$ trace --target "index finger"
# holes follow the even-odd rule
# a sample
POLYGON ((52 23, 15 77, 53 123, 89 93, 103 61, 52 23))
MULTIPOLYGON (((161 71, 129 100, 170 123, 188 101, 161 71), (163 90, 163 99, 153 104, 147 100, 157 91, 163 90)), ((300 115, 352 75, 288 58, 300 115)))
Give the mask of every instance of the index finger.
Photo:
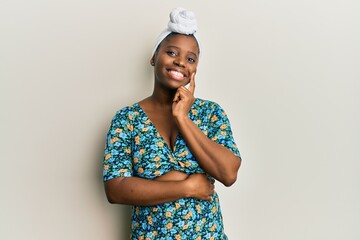
POLYGON ((194 73, 192 73, 189 83, 190 83, 189 87, 189 91, 194 95, 195 89, 195 77, 194 79, 195 75, 195 71, 194 73))

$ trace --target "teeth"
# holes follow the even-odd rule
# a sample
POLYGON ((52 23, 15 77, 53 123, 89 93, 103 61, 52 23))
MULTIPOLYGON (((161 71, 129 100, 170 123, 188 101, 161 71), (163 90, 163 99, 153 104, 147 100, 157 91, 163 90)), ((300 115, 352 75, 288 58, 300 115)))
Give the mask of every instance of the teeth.
POLYGON ((177 76, 182 77, 183 77, 185 76, 181 73, 177 71, 171 70, 170 71, 170 72, 177 76))

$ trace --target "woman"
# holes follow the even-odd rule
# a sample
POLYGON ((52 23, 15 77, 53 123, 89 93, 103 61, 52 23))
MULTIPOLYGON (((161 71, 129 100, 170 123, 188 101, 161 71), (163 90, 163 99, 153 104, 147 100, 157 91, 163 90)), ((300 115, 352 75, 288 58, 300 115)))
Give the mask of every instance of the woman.
POLYGON ((131 239, 227 239, 223 229, 222 217, 217 194, 214 190, 215 179, 230 187, 236 180, 241 161, 240 154, 233 139, 230 125, 225 113, 218 104, 194 97, 196 72, 200 53, 198 38, 196 34, 196 21, 192 12, 177 7, 171 13, 168 28, 160 35, 150 62, 154 69, 155 80, 153 94, 149 97, 131 106, 125 107, 116 113, 108 133, 104 162, 104 173, 105 189, 109 202, 113 203, 133 205, 131 239), (189 83, 189 88, 184 87, 189 83))

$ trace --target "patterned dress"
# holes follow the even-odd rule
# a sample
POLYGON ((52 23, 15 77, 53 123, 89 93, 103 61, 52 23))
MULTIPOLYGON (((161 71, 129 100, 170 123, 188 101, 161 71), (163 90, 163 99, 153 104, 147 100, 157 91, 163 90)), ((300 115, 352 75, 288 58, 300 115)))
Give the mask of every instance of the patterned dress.
MULTIPOLYGON (((107 137, 103 166, 103 177, 105 181, 118 177, 129 177, 134 176, 149 179, 153 179, 173 170, 179 171, 189 174, 204 172, 191 152, 180 134, 176 138, 173 151, 168 146, 139 104, 135 103, 131 106, 125 107, 116 113, 112 121, 107 137)), ((215 191, 210 202, 191 198, 183 198, 176 201, 153 206, 134 206, 132 212, 131 239, 142 239, 146 240, 153 239, 169 240, 176 239, 227 239, 224 230, 218 195, 215 191)), ((235 155, 240 157, 239 151, 233 139, 229 121, 223 109, 217 104, 213 102, 196 98, 189 112, 189 117, 201 130, 207 137, 231 150, 235 155)))

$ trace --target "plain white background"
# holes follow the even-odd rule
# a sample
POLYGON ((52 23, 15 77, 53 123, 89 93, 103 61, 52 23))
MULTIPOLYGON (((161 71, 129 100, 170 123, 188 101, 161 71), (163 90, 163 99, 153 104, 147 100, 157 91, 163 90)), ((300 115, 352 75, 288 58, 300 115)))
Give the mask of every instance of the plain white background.
POLYGON ((359 156, 360 142, 360 66, 360 3, 354 0, 307 0, 301 1, 285 0, 265 1, 257 0, 227 1, 223 2, 211 0, 187 1, 144 0, 138 1, 61 0, 56 1, 34 0, 1 0, 0 5, 0 45, 1 163, 0 239, 9 240, 28 239, 32 240, 127 239, 130 214, 128 206, 109 205, 103 190, 101 164, 106 132, 115 111, 148 96, 152 92, 153 78, 149 59, 155 39, 167 24, 169 12, 175 7, 182 6, 194 11, 198 19, 203 52, 197 76, 196 96, 218 102, 228 112, 236 140, 244 159, 236 184, 229 188, 217 184, 222 206, 226 231, 231 240, 241 239, 250 240, 274 239, 283 240, 360 240, 360 160, 359 156))

